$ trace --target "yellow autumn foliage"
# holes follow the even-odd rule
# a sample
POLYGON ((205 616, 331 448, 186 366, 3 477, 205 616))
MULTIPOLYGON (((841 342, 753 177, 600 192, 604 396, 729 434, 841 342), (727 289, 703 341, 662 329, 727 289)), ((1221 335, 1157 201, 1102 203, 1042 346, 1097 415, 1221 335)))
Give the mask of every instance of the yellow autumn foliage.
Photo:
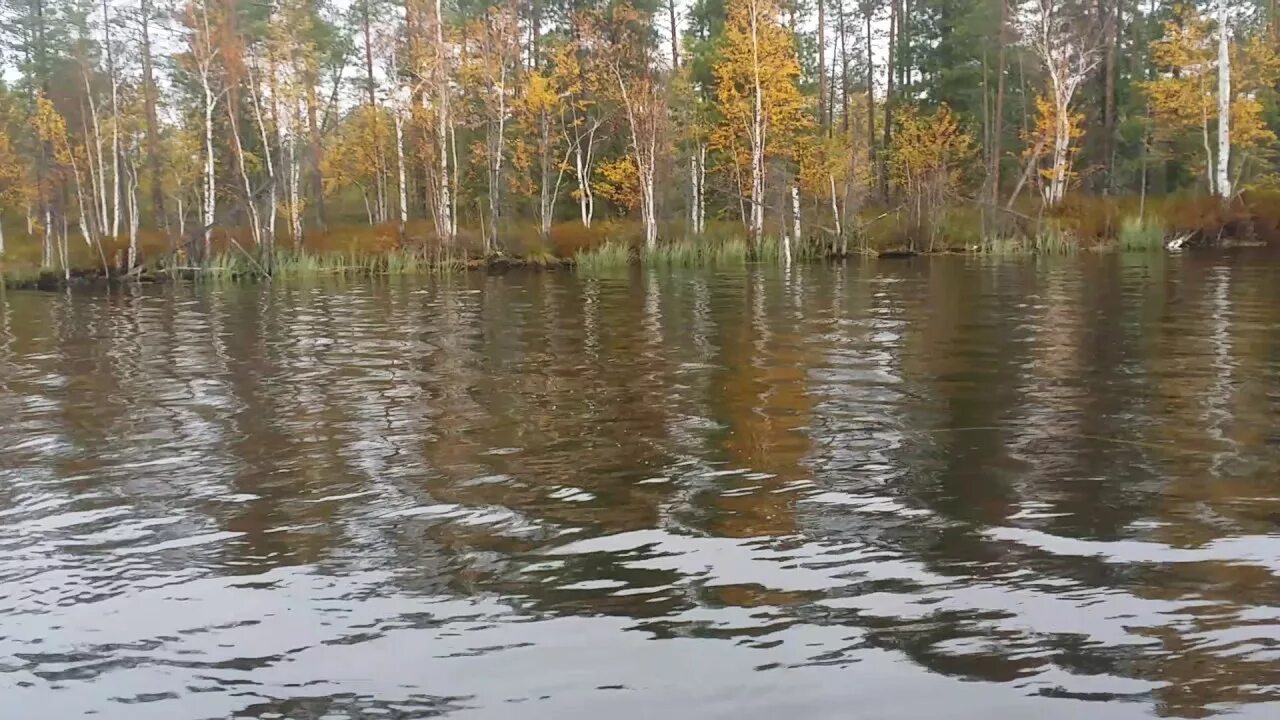
POLYGON ((756 88, 758 83, 765 136, 762 140, 766 157, 794 157, 796 138, 812 124, 805 111, 807 103, 798 86, 801 71, 790 33, 779 21, 780 9, 774 0, 730 0, 726 25, 718 59, 713 68, 716 81, 717 109, 723 119, 711 134, 711 146, 719 151, 731 154, 741 167, 749 164, 750 135, 753 130, 756 88), (750 30, 755 23, 755 42, 750 30))
MULTIPOLYGON (((1204 175, 1212 165, 1213 144, 1209 141, 1217 122, 1218 84, 1216 28, 1190 4, 1179 4, 1174 7, 1174 17, 1164 23, 1162 36, 1151 43, 1151 59, 1160 72, 1156 78, 1142 83, 1154 124, 1154 138, 1163 144, 1176 146, 1184 152, 1199 154, 1197 172, 1204 175)), ((1231 143, 1233 147, 1255 153, 1276 142, 1276 135, 1267 127, 1258 93, 1269 90, 1280 76, 1280 60, 1274 47, 1263 38, 1253 37, 1232 44, 1232 81, 1236 94, 1231 100, 1231 143)))

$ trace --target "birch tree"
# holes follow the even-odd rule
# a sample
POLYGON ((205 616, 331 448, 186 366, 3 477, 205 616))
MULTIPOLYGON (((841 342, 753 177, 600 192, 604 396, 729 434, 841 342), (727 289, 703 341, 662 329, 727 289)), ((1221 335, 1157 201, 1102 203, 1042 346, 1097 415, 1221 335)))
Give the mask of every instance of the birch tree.
MULTIPOLYGON (((810 122, 804 112, 805 103, 797 85, 800 69, 789 34, 778 21, 778 9, 772 0, 731 0, 719 61, 714 68, 717 84, 717 98, 724 120, 714 135, 717 148, 732 153, 740 137, 746 138, 749 185, 746 192, 750 205, 748 233, 753 243, 760 243, 764 230, 766 183, 766 160, 773 155, 786 155, 788 141, 810 122)), ((789 192, 798 206, 798 194, 789 192)))
POLYGON ((653 50, 649 38, 650 18, 628 4, 620 4, 612 9, 607 17, 608 32, 599 20, 590 27, 590 51, 596 54, 611 80, 629 132, 628 144, 636 178, 645 249, 651 250, 656 247, 658 238, 657 220, 656 169, 658 161, 659 143, 667 113, 665 89, 652 61, 653 50))
POLYGON ((187 56, 200 87, 202 100, 204 156, 203 192, 201 198, 203 257, 207 259, 211 253, 212 231, 217 215, 216 170, 214 148, 214 115, 217 103, 224 92, 216 88, 216 63, 220 50, 213 40, 213 25, 210 17, 209 0, 191 0, 185 10, 184 19, 187 29, 187 56))
POLYGON ((1232 197, 1232 183, 1230 173, 1231 139, 1231 64, 1229 40, 1230 29, 1229 22, 1229 0, 1217 0, 1218 70, 1218 100, 1217 104, 1218 122, 1218 153, 1216 187, 1217 194, 1226 201, 1232 197))
POLYGON ((1102 34, 1096 23, 1091 22, 1085 8, 1072 0, 1033 0, 1024 17, 1024 32, 1044 67, 1048 84, 1048 97, 1052 107, 1051 170, 1045 201, 1051 206, 1059 204, 1065 196, 1068 184, 1073 135, 1072 118, 1078 91, 1101 61, 1102 34))

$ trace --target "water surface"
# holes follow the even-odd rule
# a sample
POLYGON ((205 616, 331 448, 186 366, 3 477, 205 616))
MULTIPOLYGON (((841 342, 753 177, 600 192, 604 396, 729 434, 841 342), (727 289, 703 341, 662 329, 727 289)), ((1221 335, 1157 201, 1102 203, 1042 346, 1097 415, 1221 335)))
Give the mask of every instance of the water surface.
POLYGON ((636 272, 591 280, 566 273, 144 289, 110 293, 8 293, 0 299, 0 693, 8 710, 29 718, 591 718, 1008 718, 1277 717, 1280 702, 1280 262, 1258 255, 1190 255, 1179 257, 1102 256, 1009 262, 956 258, 724 272, 636 272))

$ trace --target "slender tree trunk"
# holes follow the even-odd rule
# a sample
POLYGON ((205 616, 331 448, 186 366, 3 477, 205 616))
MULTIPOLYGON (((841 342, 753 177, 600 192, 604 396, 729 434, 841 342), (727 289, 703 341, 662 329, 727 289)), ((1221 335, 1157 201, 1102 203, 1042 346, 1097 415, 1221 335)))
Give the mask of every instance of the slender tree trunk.
MULTIPOLYGON (((847 32, 846 19, 844 11, 844 0, 837 0, 837 21, 839 25, 839 58, 841 69, 841 100, 842 132, 847 135, 850 128, 850 107, 849 94, 851 90, 849 76, 849 67, 847 51, 847 32)), ((832 103, 834 106, 834 89, 832 95, 832 103)))
POLYGON ((692 195, 690 205, 690 232, 695 237, 701 235, 698 225, 699 194, 700 188, 698 184, 697 165, 696 151, 690 155, 690 190, 692 195))
MULTIPOLYGON (((983 46, 981 55, 982 133, 982 145, 983 159, 989 169, 991 158, 991 119, 989 82, 989 72, 987 48, 983 46)), ((988 182, 991 176, 988 175, 988 182)))
POLYGON ((758 3, 752 0, 750 7, 750 23, 753 83, 753 106, 752 125, 750 135, 752 164, 751 189, 752 215, 750 227, 752 242, 758 247, 763 235, 764 217, 764 193, 765 147, 767 127, 763 104, 763 92, 760 77, 760 65, 758 24, 760 20, 758 3))
POLYGON ((1069 103, 1059 98, 1057 113, 1055 113, 1055 135, 1054 152, 1052 160, 1052 172, 1048 200, 1049 206, 1056 206, 1064 199, 1068 177, 1068 164, 1070 155, 1071 128, 1069 103))
POLYGON ((448 74, 446 66, 447 55, 444 40, 444 26, 441 0, 435 0, 435 54, 436 112, 437 118, 436 141, 439 157, 439 184, 437 218, 440 238, 443 244, 452 245, 455 239, 452 215, 453 205, 451 194, 448 139, 451 125, 449 102, 448 74))
POLYGON ((594 147, 594 139, 598 124, 595 120, 590 120, 590 125, 585 134, 577 133, 577 121, 575 115, 575 139, 572 141, 575 165, 575 173, 578 185, 579 204, 582 224, 586 228, 590 228, 593 216, 594 202, 591 185, 591 176, 594 147))
POLYGON ((139 203, 138 198, 138 174, 135 156, 136 152, 136 139, 126 165, 126 180, 128 187, 127 199, 129 220, 129 244, 127 260, 127 269, 131 270, 137 266, 138 260, 139 203))
POLYGON ((1149 133, 1149 129, 1144 131, 1141 160, 1141 178, 1139 206, 1139 222, 1145 224, 1145 209, 1147 196, 1148 174, 1148 157, 1150 137, 1149 133))
POLYGON ((671 43, 672 61, 672 68, 676 71, 680 70, 679 42, 679 38, 677 17, 675 0, 667 0, 671 43))
POLYGON ((699 189, 698 202, 697 206, 698 214, 698 220, 697 224, 699 234, 705 233, 706 193, 706 159, 708 148, 707 143, 699 143, 697 155, 698 161, 698 175, 697 182, 699 189))
POLYGON ((544 244, 549 242, 552 225, 554 221, 555 207, 564 163, 556 161, 551 152, 551 116, 545 109, 539 112, 539 126, 542 155, 540 166, 541 175, 540 192, 540 229, 541 239, 544 244), (552 179, 553 171, 555 176, 554 183, 552 179))
POLYGON ((268 199, 266 213, 266 226, 262 239, 270 248, 274 249, 276 234, 276 219, 278 212, 278 184, 274 156, 275 152, 270 141, 262 109, 261 88, 254 72, 254 64, 249 64, 250 95, 255 118, 263 148, 263 157, 268 181, 268 199))
MULTIPOLYGON (((98 222, 99 209, 106 206, 97 198, 98 181, 94 161, 95 153, 89 152, 88 143, 91 137, 96 139, 97 136, 91 132, 86 120, 82 117, 82 132, 85 139, 85 156, 88 167, 89 191, 87 201, 91 206, 87 212, 88 226, 95 236, 100 236, 103 229, 98 222)), ((82 116, 84 113, 84 105, 82 101, 81 106, 82 116)), ((100 143, 97 149, 101 149, 100 143)))
POLYGON ((826 60, 826 39, 825 0, 817 0, 817 43, 818 61, 817 65, 818 73, 818 115, 819 123, 826 128, 828 136, 830 132, 830 127, 827 117, 826 109, 827 105, 826 60))
MULTIPOLYGON (((141 43, 144 107, 148 159, 147 163, 151 186, 153 221, 157 227, 167 229, 168 224, 165 212, 161 165, 161 153, 158 124, 156 90, 154 75, 150 33, 150 0, 141 0, 139 24, 141 43)), ((169 238, 170 251, 176 246, 171 234, 169 238)))
POLYGON ((372 0, 363 0, 361 7, 362 31, 365 58, 366 82, 366 90, 370 112, 371 133, 374 146, 375 166, 375 192, 378 223, 385 221, 386 202, 385 197, 385 179, 386 171, 378 123, 379 117, 374 70, 369 4, 372 0))
POLYGON ((834 228, 834 234, 837 241, 841 243, 840 255, 845 255, 844 244, 844 235, 842 225, 842 219, 837 196, 836 185, 834 175, 829 174, 830 195, 830 199, 834 228))
POLYGON ((44 224, 42 236, 42 253, 41 268, 52 268, 53 248, 53 218, 50 203, 46 202, 44 214, 44 224))
POLYGON ((461 196, 459 186, 460 174, 457 169, 459 166, 457 144, 456 126, 451 119, 449 126, 449 137, 452 172, 451 178, 452 184, 452 203, 450 217, 450 236, 456 238, 458 227, 457 199, 461 196))
POLYGON ((529 60, 528 67, 532 69, 540 67, 541 18, 542 8, 542 0, 530 0, 530 26, 529 49, 529 60))
POLYGON ((705 161, 707 150, 706 143, 699 141, 695 145, 690 157, 691 184, 693 193, 693 198, 691 204, 691 219, 692 231, 695 236, 703 235, 705 228, 705 161))
POLYGON ((109 82, 111 87, 112 139, 112 200, 111 237, 117 237, 119 233, 121 206, 121 184, 120 171, 121 151, 119 133, 119 123, 118 92, 119 80, 116 74, 110 28, 111 24, 108 1, 102 0, 104 42, 109 82))
POLYGON ((302 163, 299 157, 299 136, 304 123, 304 111, 297 101, 291 99, 289 109, 292 114, 289 125, 289 132, 287 136, 287 149, 289 177, 289 209, 292 238, 296 249, 302 249, 305 236, 302 213, 302 163))
POLYGON ((407 183, 404 148, 403 113, 396 111, 394 116, 398 181, 397 185, 398 191, 398 236, 402 242, 405 236, 408 212, 407 203, 407 183))
MULTIPOLYGON (((867 97, 867 141, 870 170, 873 176, 878 172, 879 163, 875 139, 876 135, 876 111, 874 95, 874 64, 872 48, 872 11, 869 3, 866 8, 865 23, 865 47, 867 58, 866 91, 867 97)), ((842 36, 842 63, 844 54, 843 41, 842 36)))
POLYGON ((802 226, 800 193, 798 178, 792 185, 790 189, 793 220, 793 226, 792 230, 795 241, 798 245, 802 239, 802 226))
POLYGON ((909 0, 890 0, 896 3, 897 8, 897 25, 896 29, 897 41, 897 59, 896 63, 899 73, 898 86, 901 92, 905 91, 911 81, 912 53, 910 42, 910 31, 909 0))
POLYGON ((502 178, 505 141, 506 113, 506 61, 501 59, 502 66, 495 89, 498 103, 498 115, 495 123, 491 123, 489 189, 490 223, 489 236, 486 240, 486 253, 497 249, 501 203, 502 178))
POLYGON ((1209 110, 1202 102, 1202 143, 1205 154, 1206 162, 1205 170, 1208 194, 1213 195, 1218 195, 1216 180, 1218 169, 1216 165, 1210 139, 1209 122, 1209 110))
POLYGON ((315 209, 314 216, 315 228, 322 232, 326 230, 326 217, 322 170, 323 156, 323 147, 318 118, 318 105, 316 89, 319 74, 309 69, 304 76, 306 85, 306 114, 309 144, 308 155, 312 201, 315 209))
POLYGON ((107 205, 107 194, 105 170, 106 165, 103 154, 103 142, 100 124, 100 118, 86 68, 83 75, 92 123, 97 167, 96 178, 92 159, 89 169, 92 194, 96 195, 93 204, 98 213, 97 224, 101 231, 105 233, 110 224, 107 205))
POLYGON ((990 155, 991 201, 993 205, 999 202, 1000 193, 1004 127, 1004 113, 1007 37, 1009 0, 997 0, 1000 6, 998 36, 996 96, 993 114, 991 151, 990 155))
MULTIPOLYGON (((887 82, 884 108, 885 116, 885 122, 883 130, 883 147, 887 155, 892 145, 892 134, 895 86, 894 82, 897 50, 898 18, 898 0, 890 0, 891 14, 889 26, 889 39, 887 45, 886 71, 887 82)), ((889 184, 887 164, 881 166, 880 173, 881 196, 887 200, 889 192, 889 184)))
POLYGON ((241 178, 245 195, 245 204, 249 215, 251 236, 255 246, 261 247, 263 243, 262 232, 255 198, 249 177, 235 111, 228 102, 226 107, 235 156, 236 166, 241 178))
POLYGON ((1218 0, 1218 44, 1218 148, 1217 171, 1217 192, 1225 201, 1229 201, 1232 195, 1232 184, 1229 172, 1231 150, 1230 143, 1230 110, 1232 97, 1229 43, 1229 10, 1230 0, 1218 0))
POLYGON ((215 98, 210 82, 209 69, 207 65, 202 69, 201 76, 204 100, 205 175, 204 179, 203 228, 203 260, 207 261, 211 252, 211 243, 212 229, 216 216, 216 194, 215 161, 213 139, 213 118, 215 98))
POLYGON ((1114 167, 1117 126, 1116 87, 1117 58, 1120 28, 1120 20, 1121 5, 1120 0, 1109 0, 1112 4, 1106 11, 1106 23, 1103 30, 1107 33, 1104 69, 1105 73, 1103 111, 1103 166, 1105 170, 1105 190, 1108 195, 1115 188, 1114 167))

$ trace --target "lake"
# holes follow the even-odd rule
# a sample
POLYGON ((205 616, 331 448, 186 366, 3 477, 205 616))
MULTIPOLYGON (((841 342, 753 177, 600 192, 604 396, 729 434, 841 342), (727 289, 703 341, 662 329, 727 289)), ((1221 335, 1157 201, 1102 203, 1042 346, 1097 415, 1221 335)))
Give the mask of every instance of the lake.
POLYGON ((1051 259, 921 258, 715 271, 639 270, 589 279, 569 272, 139 288, 112 291, 8 292, 0 298, 0 693, 15 718, 192 718, 965 718, 1277 717, 1280 702, 1280 258, 1247 254, 1093 255, 1051 259))

